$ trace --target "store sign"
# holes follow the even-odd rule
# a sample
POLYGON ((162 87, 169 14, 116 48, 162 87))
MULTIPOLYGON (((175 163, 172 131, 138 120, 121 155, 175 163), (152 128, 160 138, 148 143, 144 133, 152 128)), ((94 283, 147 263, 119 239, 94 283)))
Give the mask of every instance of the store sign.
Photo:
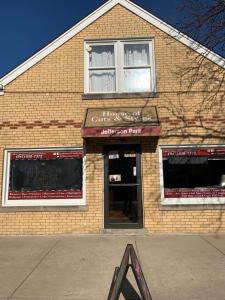
POLYGON ((38 151, 34 152, 12 152, 10 158, 12 160, 41 160, 59 159, 68 158, 72 158, 83 157, 83 152, 81 151, 59 151, 61 152, 55 151, 38 151))
POLYGON ((37 200, 44 199, 42 200, 49 199, 78 199, 82 198, 82 190, 61 190, 57 191, 33 191, 19 192, 15 192, 9 191, 8 199, 11 200, 28 200, 30 199, 37 200))
POLYGON ((140 298, 137 293, 137 297, 136 295, 135 298, 147 300, 152 300, 152 298, 143 273, 141 265, 132 244, 127 244, 123 257, 121 262, 120 267, 116 267, 114 273, 107 300, 118 300, 120 297, 121 292, 122 294, 122 289, 124 288, 124 284, 129 268, 131 268, 142 298, 140 298))
POLYGON ((106 137, 147 136, 159 136, 160 130, 156 107, 130 107, 126 108, 122 107, 123 108, 88 109, 86 115, 82 132, 83 137, 106 137))
POLYGON ((167 198, 200 198, 205 197, 203 198, 212 197, 225 197, 225 189, 219 188, 175 188, 172 189, 166 188, 164 190, 164 197, 167 198))
POLYGON ((225 153, 225 147, 221 148, 217 147, 219 148, 196 148, 198 149, 192 148, 173 149, 166 149, 162 151, 163 158, 164 157, 206 157, 211 157, 223 155, 224 157, 225 153))

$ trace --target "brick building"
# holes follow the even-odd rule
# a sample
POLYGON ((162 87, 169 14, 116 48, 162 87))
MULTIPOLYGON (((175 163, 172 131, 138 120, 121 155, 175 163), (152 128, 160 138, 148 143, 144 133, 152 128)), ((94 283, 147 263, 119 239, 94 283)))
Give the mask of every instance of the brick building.
POLYGON ((0 234, 35 234, 96 233, 115 228, 143 228, 148 232, 225 232, 225 152, 224 131, 225 121, 222 80, 224 73, 225 60, 197 43, 128 0, 109 0, 94 12, 0 80, 1 87, 0 98, 0 186, 2 193, 2 203, 0 209, 0 234))

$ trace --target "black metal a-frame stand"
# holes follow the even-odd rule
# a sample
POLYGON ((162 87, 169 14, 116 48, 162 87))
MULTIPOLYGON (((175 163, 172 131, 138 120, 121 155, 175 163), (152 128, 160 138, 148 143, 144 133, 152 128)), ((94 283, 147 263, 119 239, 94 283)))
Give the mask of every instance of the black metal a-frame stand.
POLYGON ((114 273, 109 293, 107 300, 118 300, 122 290, 123 284, 127 274, 129 267, 131 267, 138 286, 139 290, 141 294, 142 300, 152 300, 152 298, 142 271, 140 263, 135 252, 134 248, 132 244, 127 244, 126 250, 125 251, 121 262, 120 267, 116 267, 114 273))

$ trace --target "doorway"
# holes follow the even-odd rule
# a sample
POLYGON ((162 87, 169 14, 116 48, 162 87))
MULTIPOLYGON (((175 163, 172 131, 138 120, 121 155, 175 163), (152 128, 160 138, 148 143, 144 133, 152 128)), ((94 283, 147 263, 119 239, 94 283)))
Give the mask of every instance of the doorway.
POLYGON ((142 197, 141 174, 141 149, 140 145, 112 145, 110 146, 106 146, 104 150, 104 171, 105 191, 104 195, 105 199, 105 212, 104 210, 105 228, 143 228, 142 197))

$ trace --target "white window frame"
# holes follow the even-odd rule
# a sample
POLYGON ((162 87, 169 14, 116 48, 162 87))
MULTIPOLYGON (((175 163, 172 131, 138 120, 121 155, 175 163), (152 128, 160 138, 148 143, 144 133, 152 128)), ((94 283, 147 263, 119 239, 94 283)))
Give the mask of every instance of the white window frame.
POLYGON ((10 165, 10 154, 17 152, 29 152, 52 151, 73 151, 80 150, 84 151, 83 147, 70 148, 53 147, 55 148, 28 148, 4 149, 4 159, 3 178, 2 201, 2 207, 25 207, 54 206, 86 206, 86 157, 84 153, 83 160, 82 194, 82 198, 78 199, 41 199, 35 200, 31 199, 21 200, 8 200, 9 187, 10 165))
MULTIPOLYGON (((122 39, 120 40, 109 40, 89 41, 85 41, 84 46, 84 94, 99 94, 116 93, 142 93, 142 91, 135 92, 135 91, 130 92, 125 90, 124 79, 123 73, 124 69, 131 69, 150 68, 150 91, 143 91, 144 92, 156 92, 156 85, 155 66, 154 43, 154 39, 122 39), (114 45, 115 64, 116 82, 116 87, 115 91, 105 92, 107 91, 97 91, 91 92, 89 88, 89 70, 91 69, 89 65, 89 55, 88 48, 92 46, 99 46, 101 45, 114 45), (127 66, 124 65, 124 44, 149 44, 149 55, 150 63, 149 65, 127 66)), ((92 68, 97 70, 98 68, 92 68)), ((113 69, 109 67, 108 69, 113 69)), ((100 70, 104 68, 99 68, 100 70)))
POLYGON ((225 197, 215 197, 185 198, 164 198, 164 186, 163 167, 163 161, 162 152, 164 149, 175 148, 181 148, 179 149, 186 148, 219 148, 224 147, 225 149, 225 145, 216 145, 204 144, 206 145, 200 144, 202 145, 196 144, 198 145, 160 145, 159 148, 159 156, 160 176, 160 183, 161 201, 161 205, 220 205, 225 204, 225 197))

